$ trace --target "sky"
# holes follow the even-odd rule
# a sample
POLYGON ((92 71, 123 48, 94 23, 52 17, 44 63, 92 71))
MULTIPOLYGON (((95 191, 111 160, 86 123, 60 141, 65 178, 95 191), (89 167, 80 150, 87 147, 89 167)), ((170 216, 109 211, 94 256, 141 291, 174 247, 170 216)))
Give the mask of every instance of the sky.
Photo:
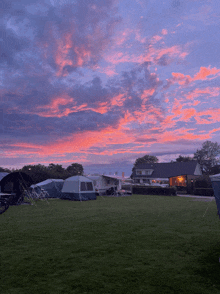
POLYGON ((82 164, 86 172, 97 171, 105 172, 124 171, 128 176, 136 159, 147 154, 157 156, 160 162, 168 162, 176 159, 179 155, 192 156, 206 140, 220 143, 220 7, 217 0, 61 0, 1 0, 0 5, 0 167, 17 168, 30 164, 61 164, 65 167, 75 162, 82 164))

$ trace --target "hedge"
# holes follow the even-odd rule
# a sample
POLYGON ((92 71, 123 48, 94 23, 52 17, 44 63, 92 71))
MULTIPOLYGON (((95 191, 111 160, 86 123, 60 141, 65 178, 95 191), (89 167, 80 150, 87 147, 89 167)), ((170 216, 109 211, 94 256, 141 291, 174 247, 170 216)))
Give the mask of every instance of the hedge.
POLYGON ((174 188, 166 187, 168 188, 162 187, 158 187, 140 186, 133 186, 132 193, 134 194, 151 195, 163 195, 172 196, 176 196, 176 189, 174 188))
POLYGON ((214 196, 214 192, 212 188, 197 188, 195 189, 194 190, 194 195, 207 196, 214 196))

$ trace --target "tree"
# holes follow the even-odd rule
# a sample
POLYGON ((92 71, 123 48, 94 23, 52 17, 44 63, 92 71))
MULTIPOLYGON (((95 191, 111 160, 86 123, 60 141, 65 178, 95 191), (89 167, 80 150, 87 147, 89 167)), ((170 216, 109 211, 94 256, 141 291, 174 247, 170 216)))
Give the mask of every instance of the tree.
POLYGON ((219 174, 220 172, 220 165, 216 165, 212 167, 210 171, 210 175, 219 174))
POLYGON ((82 165, 77 163, 74 163, 72 164, 66 168, 66 169, 70 176, 81 175, 83 175, 84 170, 82 165))
POLYGON ((45 180, 51 177, 48 171, 46 166, 39 164, 37 165, 27 165, 23 167, 19 170, 17 170, 25 173, 29 175, 32 179, 34 183, 35 184, 45 180))
POLYGON ((197 150, 194 154, 194 159, 196 159, 201 166, 202 171, 206 174, 210 174, 212 170, 212 168, 218 164, 219 163, 219 159, 217 157, 220 153, 220 145, 216 142, 214 143, 210 141, 206 141, 202 144, 202 148, 197 150))
POLYGON ((156 163, 158 162, 158 158, 156 156, 146 155, 144 156, 136 159, 136 160, 134 164, 135 167, 140 164, 149 163, 156 163))
POLYGON ((191 161, 194 159, 192 157, 186 156, 182 156, 180 154, 178 158, 176 158, 176 162, 186 162, 191 161))
POLYGON ((67 178, 68 177, 67 172, 62 166, 62 165, 50 163, 48 167, 47 168, 48 173, 50 176, 50 178, 61 179, 67 178))
POLYGON ((11 171, 10 170, 6 168, 0 167, 0 172, 5 172, 10 173, 11 171))
POLYGON ((132 178, 134 173, 134 169, 140 164, 156 163, 158 162, 158 158, 156 156, 146 155, 144 156, 136 159, 136 160, 132 169, 132 173, 131 178, 132 178))

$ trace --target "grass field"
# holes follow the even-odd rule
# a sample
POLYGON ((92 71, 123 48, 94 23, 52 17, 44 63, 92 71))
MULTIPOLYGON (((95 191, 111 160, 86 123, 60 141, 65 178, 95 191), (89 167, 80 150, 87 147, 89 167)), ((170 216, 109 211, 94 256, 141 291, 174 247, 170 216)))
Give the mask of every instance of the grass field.
POLYGON ((203 293, 220 293, 220 221, 218 217, 215 201, 209 202, 195 201, 191 198, 134 195, 127 197, 98 197, 97 201, 75 202, 60 200, 38 201, 35 206, 25 205, 10 207, 8 211, 0 216, 0 276, 1 280, 0 294, 44 294, 92 293, 96 294, 168 293, 203 293))

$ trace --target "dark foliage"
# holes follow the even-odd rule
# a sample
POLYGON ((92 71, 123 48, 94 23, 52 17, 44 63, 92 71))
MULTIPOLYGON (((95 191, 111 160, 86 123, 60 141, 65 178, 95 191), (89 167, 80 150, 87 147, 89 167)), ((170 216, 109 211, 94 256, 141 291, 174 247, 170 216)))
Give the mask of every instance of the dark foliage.
POLYGON ((79 175, 83 175, 84 170, 82 165, 77 163, 75 163, 71 164, 71 165, 66 168, 68 169, 66 169, 68 173, 72 176, 79 175))
POLYGON ((192 157, 186 156, 182 156, 180 154, 178 158, 176 158, 176 162, 186 162, 191 161, 194 159, 192 157))
POLYGON ((210 175, 212 175, 219 174, 220 172, 220 165, 216 165, 212 167, 211 167, 210 171, 210 175))
POLYGON ((217 157, 220 153, 220 145, 216 142, 214 143, 210 141, 206 141, 202 144, 202 148, 197 150, 194 154, 194 159, 196 159, 201 166, 203 173, 208 175, 211 174, 212 170, 213 167, 217 165, 219 161, 217 157))
POLYGON ((35 184, 41 182, 47 179, 64 179, 64 180, 69 177, 77 175, 83 175, 83 168, 82 164, 74 163, 68 167, 66 169, 62 167, 62 165, 50 163, 49 166, 45 166, 40 164, 36 165, 27 165, 16 171, 20 171, 25 173, 30 176, 33 180, 34 185, 35 184))
POLYGON ((172 196, 176 196, 176 189, 171 187, 163 188, 165 187, 157 187, 139 186, 133 186, 132 193, 134 194, 151 195, 163 195, 172 196))
POLYGON ((194 195, 207 196, 214 196, 214 192, 212 188, 197 188, 195 189, 194 190, 194 195))
POLYGON ((210 179, 209 176, 205 176, 206 175, 202 176, 202 177, 195 180, 195 188, 212 188, 212 184, 210 179))
POLYGON ((0 172, 5 172, 10 173, 11 171, 10 170, 6 168, 0 167, 0 172))

